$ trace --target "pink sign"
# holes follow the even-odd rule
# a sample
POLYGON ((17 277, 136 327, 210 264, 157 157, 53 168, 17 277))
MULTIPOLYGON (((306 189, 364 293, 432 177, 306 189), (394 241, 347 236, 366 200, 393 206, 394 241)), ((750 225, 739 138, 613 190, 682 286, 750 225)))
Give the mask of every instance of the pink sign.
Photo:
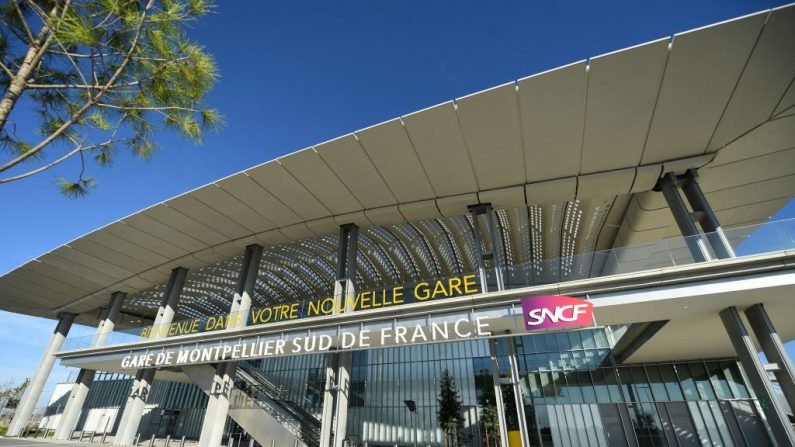
POLYGON ((585 326, 593 325, 593 304, 587 301, 565 296, 545 295, 524 298, 521 302, 526 330, 533 330, 585 326))

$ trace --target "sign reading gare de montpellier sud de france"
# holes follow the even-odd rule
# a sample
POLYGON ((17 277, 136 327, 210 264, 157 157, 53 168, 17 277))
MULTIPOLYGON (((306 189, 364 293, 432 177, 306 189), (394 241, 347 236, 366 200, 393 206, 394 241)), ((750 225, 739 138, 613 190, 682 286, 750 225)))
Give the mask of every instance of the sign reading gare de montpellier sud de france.
MULTIPOLYGON (((297 336, 280 339, 241 341, 224 345, 181 347, 175 351, 125 356, 121 363, 122 369, 182 365, 280 355, 291 355, 329 351, 334 343, 334 338, 328 334, 310 336, 297 336)), ((464 317, 454 321, 432 322, 429 327, 418 324, 412 326, 396 325, 374 330, 363 330, 356 332, 341 331, 336 348, 346 350, 458 340, 482 338, 491 336, 489 317, 477 317, 474 322, 464 317)), ((593 325, 593 304, 587 301, 564 296, 532 296, 521 300, 525 331, 568 329, 593 325)))

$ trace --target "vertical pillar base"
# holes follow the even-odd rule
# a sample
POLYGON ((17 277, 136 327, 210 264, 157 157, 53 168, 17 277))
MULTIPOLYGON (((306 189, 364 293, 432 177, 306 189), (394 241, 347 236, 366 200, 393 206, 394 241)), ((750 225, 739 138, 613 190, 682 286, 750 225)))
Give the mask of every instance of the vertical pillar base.
POLYGON ((70 440, 76 426, 95 375, 96 371, 93 370, 81 369, 78 375, 76 383, 72 387, 69 398, 54 435, 53 439, 58 440, 70 440))
POLYGON ((324 396, 321 420, 320 447, 331 447, 331 436, 333 425, 333 421, 335 405, 335 394, 334 390, 336 373, 337 354, 332 352, 327 354, 326 378, 324 390, 324 396))
POLYGON ((114 445, 119 446, 128 446, 134 444, 145 407, 147 398, 155 375, 155 369, 144 369, 138 371, 122 414, 118 430, 114 441, 114 445))
POLYGON ((492 375, 495 398, 495 404, 498 417, 500 440, 500 447, 508 447, 508 438, 507 423, 505 411, 505 405, 503 401, 501 382, 499 371, 499 365, 496 345, 497 339, 489 339, 490 356, 492 365, 492 375))
POLYGON ((352 364, 352 351, 346 351, 338 353, 337 378, 337 389, 335 403, 335 412, 336 414, 334 426, 334 447, 342 447, 347 433, 347 418, 349 398, 350 382, 350 372, 352 364))
POLYGON ((71 313, 64 313, 59 316, 59 320, 55 330, 43 353, 36 370, 29 384, 25 390, 6 434, 6 436, 20 436, 33 412, 35 406, 48 379, 55 361, 55 353, 59 352, 70 329, 76 315, 71 313))
POLYGON ((795 369, 788 354, 781 341, 763 305, 760 303, 752 306, 745 311, 746 316, 757 339, 768 361, 776 363, 779 369, 773 372, 791 409, 795 409, 795 369))
POLYGON ((228 416, 230 403, 230 396, 234 385, 234 381, 237 367, 236 362, 226 362, 219 364, 216 368, 216 372, 211 390, 199 440, 199 447, 217 447, 221 445, 224 433, 225 423, 228 416))
POLYGON ((783 446, 795 445, 795 433, 776 395, 771 382, 757 353, 738 311, 735 307, 729 307, 720 312, 720 316, 752 388, 760 402, 775 441, 778 445, 783 446))

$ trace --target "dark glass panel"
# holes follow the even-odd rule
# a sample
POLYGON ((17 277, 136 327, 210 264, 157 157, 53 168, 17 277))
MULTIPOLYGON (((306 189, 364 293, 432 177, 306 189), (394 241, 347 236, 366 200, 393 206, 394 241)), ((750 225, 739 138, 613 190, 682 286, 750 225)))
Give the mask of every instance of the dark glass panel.
POLYGON ((596 395, 593 384, 590 372, 586 370, 576 372, 580 387, 584 403, 593 403, 597 402, 596 395))
POLYGON ((556 395, 558 399, 558 403, 569 403, 569 397, 564 375, 561 371, 552 371, 550 374, 552 380, 556 391, 556 395))
POLYGON ((591 372, 592 375, 596 397, 597 401, 601 403, 606 403, 611 401, 610 396, 603 369, 596 369, 591 372))
POLYGON ((558 347, 560 351, 568 351, 572 349, 571 344, 568 337, 566 332, 558 332, 554 334, 556 336, 558 347))
POLYGON ((703 363, 699 362, 689 363, 689 365, 691 372, 701 399, 710 400, 715 400, 715 395, 714 391, 712 388, 707 371, 703 363))
POLYGON ((649 402, 654 400, 646 375, 643 366, 632 366, 630 370, 635 388, 635 394, 638 400, 644 402, 649 402))
POLYGON ((623 395, 627 402, 638 402, 638 397, 636 393, 634 381, 629 367, 616 368, 619 377, 620 385, 623 395))
POLYGON ((739 371, 737 363, 733 361, 725 361, 721 363, 724 374, 727 380, 729 388, 731 389, 732 393, 735 398, 746 399, 750 397, 748 390, 745 385, 742 376, 739 371))
POLYGON ((684 396, 680 387, 680 384, 674 366, 670 364, 662 364, 657 366, 665 386, 669 399, 675 401, 679 401, 684 400, 684 396))
POLYGON ((719 399, 730 399, 733 397, 727 381, 720 363, 716 362, 706 362, 706 367, 712 384, 718 398, 719 399))
POLYGON ((557 352, 558 349, 554 334, 540 334, 533 337, 536 344, 537 352, 557 352))
POLYGON ((570 403, 583 403, 583 396, 579 384, 577 372, 573 370, 567 370, 565 373, 565 378, 567 385, 568 394, 570 403))
POLYGON ((593 332, 594 337, 596 344, 597 348, 610 348, 604 329, 598 329, 593 332))
POLYGON ((525 413, 527 430, 528 434, 529 442, 532 447, 536 447, 541 445, 541 440, 539 437, 539 427, 537 423, 535 407, 534 405, 525 405, 525 413))
POLYGON ((569 342, 572 349, 576 350, 583 349, 583 342, 581 338, 581 331, 572 331, 568 333, 569 337, 569 342))
POLYGON ((676 435, 676 439, 681 447, 693 447, 702 446, 698 434, 691 418, 689 410, 686 403, 682 402, 670 402, 665 404, 669 414, 676 435))
POLYGON ((665 401, 669 400, 664 381, 657 365, 650 365, 646 367, 646 371, 650 384, 653 397, 655 401, 665 401))
POLYGON ((610 397, 612 402, 623 402, 625 398, 622 394, 617 374, 617 370, 614 368, 602 368, 610 397))
POLYGON ((582 345, 584 349, 594 349, 597 347, 595 331, 588 330, 590 331, 581 331, 580 334, 582 341, 582 345))
POLYGON ((544 446, 553 446, 552 429, 550 422, 548 407, 544 405, 536 406, 536 416, 538 423, 538 427, 543 447, 544 446))
POLYGON ((680 384, 684 393, 685 400, 699 400, 699 395, 698 390, 687 364, 678 364, 675 368, 680 380, 680 384))

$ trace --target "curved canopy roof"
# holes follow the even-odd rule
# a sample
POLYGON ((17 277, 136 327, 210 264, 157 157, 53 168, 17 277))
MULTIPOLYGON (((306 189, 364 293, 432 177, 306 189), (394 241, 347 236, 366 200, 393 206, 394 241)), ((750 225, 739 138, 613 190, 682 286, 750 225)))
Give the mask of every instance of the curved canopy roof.
POLYGON ((121 219, 51 251, 0 277, 0 309, 51 318, 63 310, 80 313, 80 322, 94 321, 114 290, 134 294, 126 310, 129 318, 148 317, 171 270, 178 266, 193 269, 184 296, 194 295, 195 306, 185 305, 185 314, 213 312, 213 300, 229 301, 244 246, 257 242, 267 248, 258 283, 263 294, 285 300, 328 289, 338 225, 353 222, 364 228, 357 286, 372 287, 471 270, 471 219, 465 216, 468 204, 491 203, 497 208, 504 252, 516 263, 551 258, 661 239, 678 233, 661 194, 650 191, 662 173, 699 167, 701 185, 724 227, 764 221, 792 197, 795 185, 795 8, 791 4, 581 61, 431 107, 310 147, 217 181, 121 219))

